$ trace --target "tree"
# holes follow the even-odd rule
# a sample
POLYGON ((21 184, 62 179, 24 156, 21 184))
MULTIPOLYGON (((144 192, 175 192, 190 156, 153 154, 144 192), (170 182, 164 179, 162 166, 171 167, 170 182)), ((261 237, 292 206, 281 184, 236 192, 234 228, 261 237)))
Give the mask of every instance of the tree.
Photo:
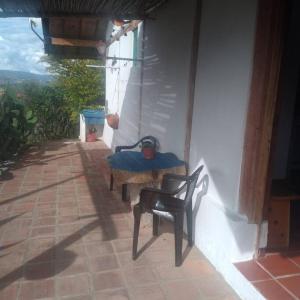
POLYGON ((33 142, 39 142, 53 139, 70 137, 74 136, 76 126, 71 120, 67 103, 63 96, 63 92, 60 88, 47 85, 42 85, 30 82, 24 85, 23 89, 24 91, 24 96, 23 101, 26 107, 30 109, 37 120, 34 135, 30 136, 33 142))
POLYGON ((45 56, 42 60, 49 64, 48 69, 49 72, 54 75, 55 79, 54 84, 62 90, 65 99, 70 111, 71 119, 77 122, 79 113, 84 108, 93 107, 101 105, 104 105, 105 100, 104 99, 105 92, 104 91, 104 85, 105 79, 104 70, 100 68, 91 68, 86 65, 100 65, 102 61, 90 60, 68 59, 58 59, 51 56, 45 56))

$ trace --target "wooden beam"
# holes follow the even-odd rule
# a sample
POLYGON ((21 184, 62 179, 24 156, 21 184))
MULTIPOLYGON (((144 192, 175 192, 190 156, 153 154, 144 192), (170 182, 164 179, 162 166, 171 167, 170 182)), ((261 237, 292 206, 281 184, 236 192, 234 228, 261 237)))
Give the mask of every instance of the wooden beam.
POLYGON ((143 21, 141 20, 133 20, 128 24, 123 26, 121 30, 120 30, 108 41, 106 42, 108 48, 113 42, 117 41, 123 36, 129 32, 132 31, 138 27, 138 25, 143 21))
POLYGON ((100 40, 98 41, 92 40, 74 39, 60 38, 56 38, 52 37, 51 40, 52 45, 68 46, 79 47, 88 47, 97 48, 98 51, 101 55, 105 53, 106 45, 106 43, 105 42, 100 40))
POLYGON ((195 83, 197 71, 198 52, 199 46, 200 27, 201 15, 201 9, 202 1, 198 0, 196 3, 194 18, 193 27, 193 32, 191 49, 189 77, 188 86, 188 94, 187 98, 188 104, 186 119, 186 133, 185 142, 184 155, 184 159, 189 167, 190 152, 190 148, 192 128, 193 112, 194 105, 195 89, 195 83))

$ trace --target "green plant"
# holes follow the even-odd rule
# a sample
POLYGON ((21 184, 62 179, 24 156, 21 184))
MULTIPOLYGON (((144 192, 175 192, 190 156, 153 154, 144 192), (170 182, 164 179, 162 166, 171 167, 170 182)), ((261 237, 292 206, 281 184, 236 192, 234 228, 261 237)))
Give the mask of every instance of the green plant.
POLYGON ((71 112, 64 98, 62 90, 56 87, 50 86, 41 86, 33 84, 24 87, 25 101, 26 105, 30 108, 37 119, 37 122, 34 133, 31 137, 32 142, 39 142, 47 140, 62 138, 73 137, 75 133, 76 123, 71 120, 71 112))
POLYGON ((54 85, 63 91, 63 95, 65 102, 69 109, 72 122, 78 122, 80 111, 85 108, 99 108, 100 105, 104 105, 104 86, 105 74, 103 69, 89 67, 86 65, 97 65, 102 64, 100 60, 69 59, 58 59, 51 56, 46 56, 41 59, 49 64, 48 70, 54 77, 54 85))
POLYGON ((34 130, 37 119, 33 115, 32 111, 25 108, 25 106, 17 100, 13 98, 14 97, 7 92, 4 92, 0 99, 0 160, 5 160, 16 154, 27 144, 27 140, 34 130))

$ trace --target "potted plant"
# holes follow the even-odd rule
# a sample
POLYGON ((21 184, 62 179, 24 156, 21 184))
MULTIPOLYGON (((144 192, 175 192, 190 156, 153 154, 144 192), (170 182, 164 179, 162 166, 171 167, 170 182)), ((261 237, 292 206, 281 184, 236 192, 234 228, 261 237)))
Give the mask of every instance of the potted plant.
POLYGON ((114 129, 118 129, 119 123, 119 117, 118 113, 114 113, 116 114, 110 114, 106 115, 106 119, 109 126, 114 129))
POLYGON ((142 142, 142 146, 141 150, 143 154, 145 159, 154 159, 156 150, 155 147, 154 143, 151 142, 151 141, 147 141, 143 143, 142 142))
POLYGON ((91 127, 90 129, 89 127, 89 131, 87 135, 87 142, 95 142, 97 139, 96 133, 97 131, 95 127, 91 127))

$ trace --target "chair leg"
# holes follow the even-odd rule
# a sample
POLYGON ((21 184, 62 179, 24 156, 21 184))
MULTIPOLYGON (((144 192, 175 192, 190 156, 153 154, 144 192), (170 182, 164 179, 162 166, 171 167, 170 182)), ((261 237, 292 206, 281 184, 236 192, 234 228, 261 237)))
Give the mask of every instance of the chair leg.
POLYGON ((127 193, 127 184, 122 184, 122 201, 125 202, 128 200, 127 197, 128 196, 127 193))
POLYGON ((191 200, 187 207, 186 211, 187 223, 188 240, 188 244, 191 248, 192 247, 194 243, 193 238, 193 217, 192 206, 192 202, 191 200))
POLYGON ((175 240, 175 266, 180 266, 182 263, 182 248, 183 230, 183 213, 178 213, 175 215, 174 222, 175 240))
POLYGON ((159 216, 155 214, 153 214, 153 236, 158 236, 159 218, 159 216))
POLYGON ((136 206, 134 208, 134 229, 133 240, 132 257, 134 261, 137 257, 138 238, 139 234, 140 223, 141 215, 140 208, 136 206))
POLYGON ((113 191, 114 180, 113 175, 111 172, 110 179, 110 191, 113 191))

